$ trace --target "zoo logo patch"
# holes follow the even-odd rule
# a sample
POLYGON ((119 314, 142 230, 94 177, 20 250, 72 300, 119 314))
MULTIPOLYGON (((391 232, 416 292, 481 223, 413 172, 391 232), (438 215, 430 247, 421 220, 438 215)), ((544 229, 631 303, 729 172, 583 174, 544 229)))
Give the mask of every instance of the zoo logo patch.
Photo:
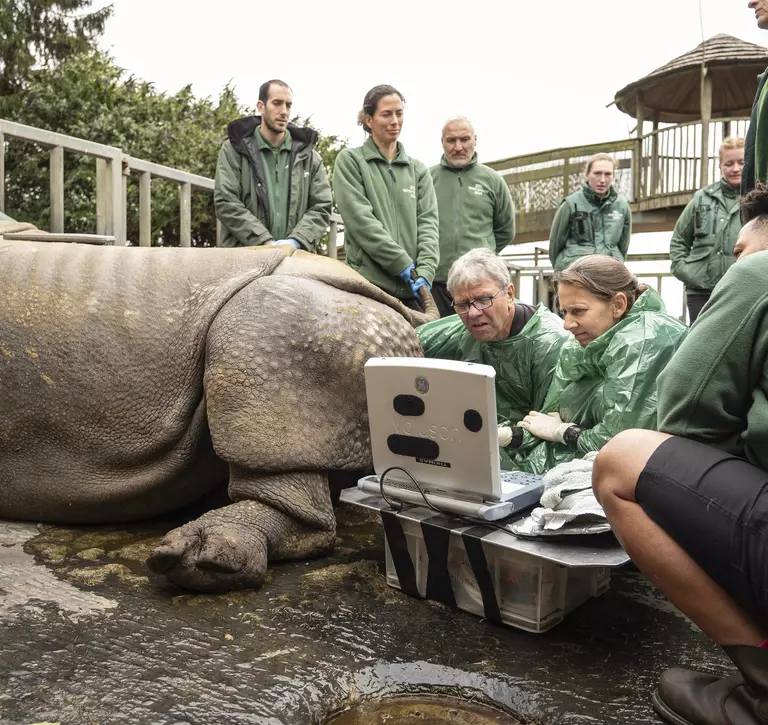
POLYGON ((403 192, 409 195, 412 199, 416 200, 416 190, 415 185, 411 185, 410 187, 406 188, 403 189, 403 192))
POLYGON ((468 187, 468 190, 478 196, 482 196, 490 193, 489 190, 482 186, 477 182, 475 185, 468 187))

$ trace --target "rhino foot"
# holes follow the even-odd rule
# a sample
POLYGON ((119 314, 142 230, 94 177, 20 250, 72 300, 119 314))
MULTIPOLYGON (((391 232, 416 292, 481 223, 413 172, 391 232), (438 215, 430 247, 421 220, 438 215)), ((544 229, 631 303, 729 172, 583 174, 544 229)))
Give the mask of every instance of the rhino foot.
POLYGON ((204 592, 220 592, 256 588, 262 585, 266 577, 268 557, 268 535, 259 525, 258 519, 263 518, 264 505, 251 501, 242 501, 220 509, 209 512, 198 519, 171 531, 149 555, 147 563, 152 571, 165 575, 169 581, 186 589, 204 592))
MULTIPOLYGON (((258 588, 265 582, 268 560, 290 560, 322 555, 332 550, 335 542, 335 518, 331 509, 326 528, 320 529, 308 526, 265 503, 253 500, 242 500, 225 507, 208 512, 198 519, 169 532, 148 557, 147 564, 152 571, 166 576, 170 582, 186 589, 203 592, 220 592, 258 588)), ((326 482, 326 497, 331 506, 326 482)))

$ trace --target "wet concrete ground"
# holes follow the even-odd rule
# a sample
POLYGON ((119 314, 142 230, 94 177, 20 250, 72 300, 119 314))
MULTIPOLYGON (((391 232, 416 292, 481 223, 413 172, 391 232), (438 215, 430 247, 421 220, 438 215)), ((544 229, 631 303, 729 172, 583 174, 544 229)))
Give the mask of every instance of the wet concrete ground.
POLYGON ((384 584, 382 527, 363 511, 343 505, 338 509, 339 543, 332 557, 272 567, 269 582, 260 591, 222 595, 193 595, 170 586, 143 565, 145 554, 177 520, 126 527, 45 527, 0 522, 0 725, 29 725, 33 723, 165 725, 170 724, 292 725, 318 723, 340 707, 380 694, 432 691, 471 698, 484 697, 516 714, 521 722, 545 725, 586 723, 640 725, 658 722, 650 705, 650 692, 663 669, 680 664, 722 674, 727 661, 714 646, 655 591, 643 576, 629 568, 613 574, 610 592, 580 607, 550 632, 538 635, 495 625, 436 603, 412 599, 384 584))

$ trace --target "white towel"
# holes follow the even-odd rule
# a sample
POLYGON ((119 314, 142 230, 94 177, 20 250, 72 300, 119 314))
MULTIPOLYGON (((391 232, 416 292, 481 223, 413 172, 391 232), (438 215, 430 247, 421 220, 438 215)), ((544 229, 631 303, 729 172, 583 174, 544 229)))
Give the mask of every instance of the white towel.
POLYGON ((552 530, 560 530, 567 524, 578 522, 582 524, 586 522, 605 522, 606 518, 603 510, 593 494, 591 485, 593 462, 598 453, 590 452, 582 459, 560 464, 548 472, 544 478, 545 489, 540 502, 542 506, 531 511, 531 518, 537 525, 539 529, 552 530))

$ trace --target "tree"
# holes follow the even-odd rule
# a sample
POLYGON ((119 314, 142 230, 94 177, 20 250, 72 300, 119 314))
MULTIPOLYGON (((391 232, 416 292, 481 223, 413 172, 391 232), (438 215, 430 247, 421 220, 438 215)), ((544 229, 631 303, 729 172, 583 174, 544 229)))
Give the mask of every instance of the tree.
POLYGON ((23 86, 35 66, 51 66, 70 56, 92 48, 96 39, 103 31, 106 22, 113 12, 111 5, 95 11, 88 12, 92 4, 91 0, 0 0, 0 97, 15 93, 23 86))
MULTIPOLYGON (((225 87, 217 100, 195 98, 189 85, 173 95, 158 93, 151 84, 124 73, 106 54, 94 51, 69 57, 53 68, 33 71, 23 89, 9 98, 0 99, 0 117, 117 147, 128 155, 213 178, 220 146, 226 138, 226 128, 229 121, 252 112, 240 106, 232 88, 225 87)), ((41 228, 49 228, 48 155, 43 151, 15 141, 9 143, 6 158, 6 211, 15 218, 33 223, 41 228)), ((93 159, 67 154, 65 158, 65 229, 70 232, 95 232, 95 164, 93 159)), ((178 186, 171 182, 152 180, 152 240, 162 245, 177 245, 180 239, 178 186)), ((193 245, 215 244, 215 217, 212 194, 193 192, 192 215, 193 245)), ((132 175, 128 187, 127 238, 135 243, 138 239, 138 176, 132 175)), ((318 148, 328 169, 345 143, 334 136, 320 138, 318 148)))

